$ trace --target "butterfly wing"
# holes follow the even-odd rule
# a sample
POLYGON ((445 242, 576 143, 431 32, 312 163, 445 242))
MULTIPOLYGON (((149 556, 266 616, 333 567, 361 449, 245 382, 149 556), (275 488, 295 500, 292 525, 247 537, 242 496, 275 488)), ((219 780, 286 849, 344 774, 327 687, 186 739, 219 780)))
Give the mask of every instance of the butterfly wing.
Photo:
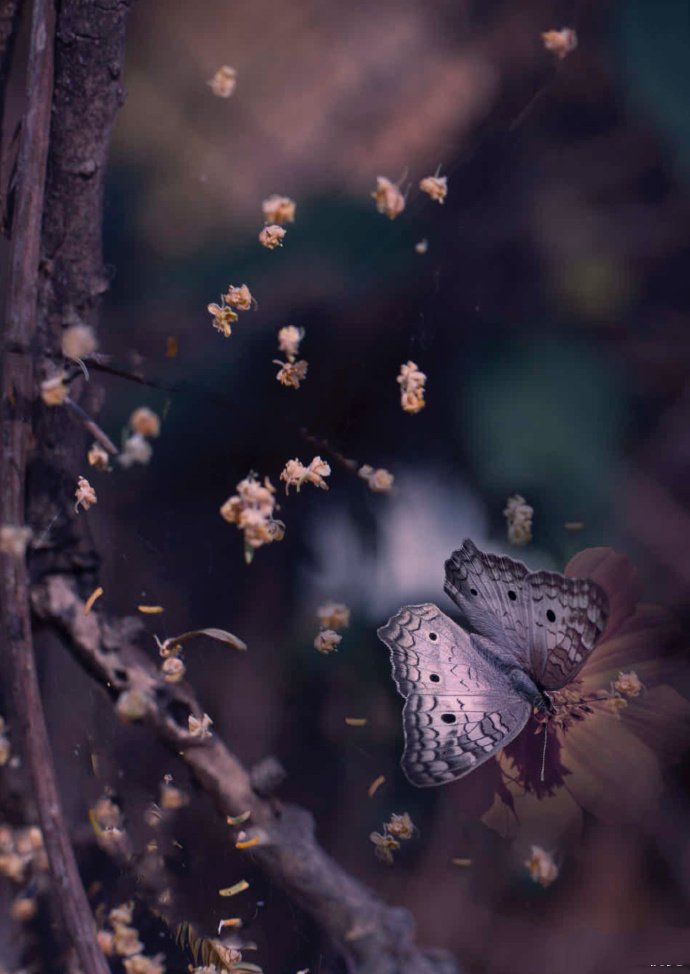
POLYGON ((603 589, 590 579, 566 577, 558 573, 541 571, 528 574, 526 579, 528 595, 527 603, 530 639, 531 672, 544 689, 559 689, 573 680, 592 652, 605 627, 608 614, 608 599, 603 589))
POLYGON ((444 784, 468 774, 512 740, 524 726, 531 710, 530 704, 515 691, 503 673, 482 656, 469 635, 432 604, 402 607, 377 633, 390 650, 394 681, 406 702, 403 712, 405 746, 401 765, 411 783, 419 787, 444 784))
POLYGON ((608 612, 608 599, 603 589, 590 579, 567 577, 557 573, 542 571, 530 573, 524 564, 507 557, 483 553, 467 539, 446 563, 445 589, 477 631, 511 651, 517 663, 529 673, 546 689, 559 689, 572 680, 587 659, 604 629, 608 612))

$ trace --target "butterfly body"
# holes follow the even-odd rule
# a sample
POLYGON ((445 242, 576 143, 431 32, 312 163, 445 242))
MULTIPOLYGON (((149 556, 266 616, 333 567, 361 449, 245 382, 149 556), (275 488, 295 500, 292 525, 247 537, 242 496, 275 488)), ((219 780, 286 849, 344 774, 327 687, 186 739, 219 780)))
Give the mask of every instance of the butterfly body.
POLYGON ((551 713, 554 709, 547 691, 563 687, 577 674, 604 628, 608 609, 606 593, 590 579, 575 579, 549 572, 530 573, 521 562, 483 553, 468 539, 446 562, 446 589, 475 631, 467 632, 431 603, 403 607, 377 633, 390 650, 394 681, 406 702, 403 711, 405 742, 402 767, 410 781, 417 786, 439 785, 465 776, 515 738, 525 725, 533 708, 551 713))

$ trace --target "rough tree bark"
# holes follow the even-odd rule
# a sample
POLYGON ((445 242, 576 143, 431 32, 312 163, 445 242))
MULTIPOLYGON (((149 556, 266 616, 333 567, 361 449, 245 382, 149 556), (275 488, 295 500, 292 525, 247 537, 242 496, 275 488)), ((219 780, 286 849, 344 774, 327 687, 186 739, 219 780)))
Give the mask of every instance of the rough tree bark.
MULTIPOLYGON (((34 537, 30 560, 35 624, 54 627, 76 658, 116 701, 136 689, 145 703, 142 720, 185 761, 224 816, 252 811, 247 830, 261 841, 250 853, 271 878, 281 884, 331 939, 352 972, 359 974, 456 974, 458 968, 447 955, 419 949, 414 943, 414 923, 406 911, 389 907, 334 862, 318 845, 309 812, 262 798, 253 789, 248 771, 217 737, 201 742, 188 735, 186 715, 203 713, 189 688, 168 686, 134 641, 141 627, 136 619, 107 620, 96 613, 84 617, 82 600, 97 584, 98 558, 86 532, 85 519, 73 516, 72 507, 76 477, 81 471, 87 446, 83 432, 65 408, 44 406, 36 395, 41 366, 60 364, 63 327, 80 322, 96 326, 100 300, 108 285, 101 249, 103 185, 110 130, 123 97, 122 74, 125 19, 129 4, 123 0, 61 0, 56 31, 54 89, 41 246, 36 327, 30 341, 26 334, 9 361, 20 370, 22 384, 3 385, 3 411, 16 426, 22 443, 5 463, 18 507, 4 512, 4 522, 23 524, 24 472, 28 462, 27 510, 34 537)), ((72 868, 60 895, 72 899, 69 932, 78 949, 85 974, 107 971, 103 958, 92 954, 93 928, 70 848, 58 850, 47 842, 54 870, 61 857, 71 858, 72 868)), ((7 560, 6 584, 24 614, 8 616, 19 659, 32 659, 26 578, 22 560, 7 560)), ((94 388, 77 378, 72 384, 72 395, 89 408, 94 388)), ((48 755, 42 755, 48 779, 54 774, 48 755)), ((42 722, 41 702, 36 694, 31 701, 42 722)), ((11 444, 5 428, 4 452, 11 444)), ((60 833, 63 847, 67 837, 63 826, 60 833)), ((49 0, 36 0, 37 11, 49 0)))

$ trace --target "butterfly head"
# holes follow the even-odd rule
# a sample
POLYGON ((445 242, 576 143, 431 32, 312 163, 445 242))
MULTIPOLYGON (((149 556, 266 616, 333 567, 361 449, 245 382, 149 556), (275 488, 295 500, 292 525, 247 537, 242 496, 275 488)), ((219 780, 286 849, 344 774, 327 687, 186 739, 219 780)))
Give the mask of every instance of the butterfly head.
POLYGON ((534 702, 535 709, 539 712, 552 716, 556 714, 556 708, 549 693, 545 690, 541 690, 540 695, 534 702))

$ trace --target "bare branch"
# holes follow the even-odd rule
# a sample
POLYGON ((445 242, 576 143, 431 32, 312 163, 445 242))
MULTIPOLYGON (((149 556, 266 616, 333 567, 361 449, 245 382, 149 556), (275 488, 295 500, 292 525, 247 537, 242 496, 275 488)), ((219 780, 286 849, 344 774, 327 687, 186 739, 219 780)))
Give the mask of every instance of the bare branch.
MULTIPOLYGON (((13 224, 2 378, 2 415, 0 422, 5 453, 1 479, 0 518, 6 525, 23 526, 27 460, 32 432, 31 408, 35 393, 32 347, 35 333, 41 227, 52 101, 54 24, 50 0, 34 0, 27 87, 28 97, 19 150, 17 202, 13 224)), ((27 570, 24 558, 8 553, 3 555, 1 580, 2 616, 7 643, 6 660, 22 749, 31 774, 41 827, 64 923, 84 971, 107 974, 107 965, 96 941, 93 920, 62 813, 36 673, 32 641, 27 570)))
POLYGON ((258 838, 259 843, 246 852, 314 918, 346 960, 349 970, 358 974, 457 974, 457 967, 446 953, 425 952, 414 944, 414 923, 407 910, 387 906, 362 884, 345 872, 317 843, 312 815, 304 809, 262 797, 253 788, 249 771, 216 735, 204 741, 189 735, 187 720, 190 714, 200 718, 204 711, 187 685, 165 683, 154 664, 134 642, 144 629, 138 619, 106 620, 98 613, 85 614, 73 583, 61 576, 50 576, 35 591, 34 608, 41 621, 54 625, 67 641, 70 650, 93 677, 106 688, 121 714, 136 714, 177 755, 182 758, 223 817, 252 813, 243 827, 250 838, 258 838))

